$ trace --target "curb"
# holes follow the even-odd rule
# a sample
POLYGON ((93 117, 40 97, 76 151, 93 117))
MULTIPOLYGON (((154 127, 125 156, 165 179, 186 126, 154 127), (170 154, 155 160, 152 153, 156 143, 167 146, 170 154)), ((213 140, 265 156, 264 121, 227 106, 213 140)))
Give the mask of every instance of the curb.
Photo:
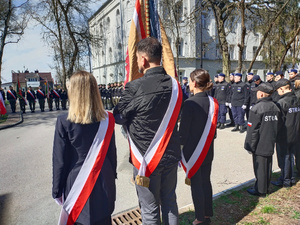
POLYGON ((24 119, 23 118, 23 114, 24 113, 20 112, 20 116, 19 121, 13 124, 5 125, 7 126, 0 127, 0 131, 1 130, 13 127, 14 126, 18 125, 22 123, 23 123, 24 119))

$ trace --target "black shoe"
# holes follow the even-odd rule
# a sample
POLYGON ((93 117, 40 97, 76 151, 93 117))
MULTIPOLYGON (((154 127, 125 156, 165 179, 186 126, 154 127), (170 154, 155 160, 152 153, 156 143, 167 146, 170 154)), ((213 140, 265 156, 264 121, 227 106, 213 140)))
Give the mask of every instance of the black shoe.
POLYGON ((209 218, 205 218, 204 222, 207 222, 205 223, 210 224, 211 223, 211 219, 209 218))
POLYGON ((292 183, 290 182, 283 182, 283 187, 288 188, 292 186, 292 183))
POLYGON ((246 130, 244 126, 240 126, 240 131, 238 132, 243 133, 246 131, 246 130))
POLYGON ((278 187, 282 187, 283 186, 283 182, 278 180, 276 181, 271 181, 271 184, 278 187))
POLYGON ((225 129, 225 125, 222 123, 219 128, 220 129, 225 129))
POLYGON ((252 187, 252 188, 247 189, 247 192, 252 195, 262 197, 266 197, 266 194, 259 193, 259 192, 255 190, 256 189, 252 187))
POLYGON ((228 123, 230 124, 226 124, 225 127, 234 127, 236 125, 233 123, 228 123))
POLYGON ((51 109, 48 111, 53 111, 53 109, 51 109))
POLYGON ((237 125, 235 125, 235 128, 230 131, 234 132, 239 131, 239 126, 237 125))
POLYGON ((221 124, 221 123, 218 122, 216 127, 219 128, 221 124))
POLYGON ((27 114, 25 113, 27 112, 23 111, 24 114, 27 114))

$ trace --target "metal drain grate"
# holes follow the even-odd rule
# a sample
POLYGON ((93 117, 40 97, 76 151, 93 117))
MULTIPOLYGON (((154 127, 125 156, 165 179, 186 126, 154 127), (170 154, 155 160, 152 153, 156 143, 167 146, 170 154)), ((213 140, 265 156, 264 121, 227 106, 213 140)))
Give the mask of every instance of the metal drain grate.
POLYGON ((140 209, 138 208, 136 208, 129 211, 125 212, 124 212, 114 216, 112 219, 112 225, 137 225, 142 224, 141 213, 140 209))

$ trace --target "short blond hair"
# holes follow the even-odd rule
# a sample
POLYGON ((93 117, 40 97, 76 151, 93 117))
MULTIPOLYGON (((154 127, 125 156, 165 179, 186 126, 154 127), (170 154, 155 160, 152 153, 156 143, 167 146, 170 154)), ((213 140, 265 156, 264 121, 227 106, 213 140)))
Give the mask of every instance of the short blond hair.
POLYGON ((67 119, 75 123, 85 124, 89 124, 94 122, 98 122, 104 119, 107 115, 104 109, 99 91, 96 80, 93 75, 85 71, 78 71, 71 76, 68 88, 68 95, 70 103, 69 111, 67 119))

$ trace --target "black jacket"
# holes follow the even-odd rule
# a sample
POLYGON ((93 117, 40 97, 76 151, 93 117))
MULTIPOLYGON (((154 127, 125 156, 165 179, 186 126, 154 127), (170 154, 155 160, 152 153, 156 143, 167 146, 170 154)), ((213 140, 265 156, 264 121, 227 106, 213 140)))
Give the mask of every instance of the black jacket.
MULTIPOLYGON (((181 116, 180 129, 179 128, 180 136, 180 141, 183 146, 183 153, 186 160, 188 161, 193 153, 204 131, 204 130, 208 116, 209 110, 209 101, 207 93, 198 93, 185 101, 183 107, 181 116)), ((204 165, 209 162, 213 161, 213 149, 214 141, 213 139, 210 148, 204 161, 202 165, 204 165)))
POLYGON ((41 94, 37 89, 36 94, 37 99, 45 99, 46 97, 45 91, 41 89, 39 89, 44 95, 41 94))
POLYGON ((238 82, 233 84, 232 87, 231 91, 232 93, 231 98, 231 102, 232 106, 237 106, 248 105, 249 99, 249 88, 244 82, 240 81, 238 82))
MULTIPOLYGON (((66 199, 77 176, 81 168, 96 134, 98 130, 100 123, 98 122, 90 124, 78 124, 70 122, 67 118, 67 114, 59 115, 56 123, 53 150, 53 179, 52 194, 53 198, 61 197, 63 192, 66 199)), ((95 223, 107 217, 110 217, 114 209, 114 205, 116 197, 116 190, 115 186, 116 170, 117 165, 116 156, 115 138, 113 134, 102 168, 91 194, 77 220, 78 223, 87 225, 98 224, 100 223, 95 223)))
POLYGON ((5 92, 2 90, 0 90, 0 92, 2 95, 3 100, 7 99, 5 97, 5 92))
POLYGON ((36 99, 36 95, 34 91, 32 91, 28 90, 26 94, 27 98, 27 100, 29 100, 30 102, 30 100, 34 101, 36 99), (28 93, 29 92, 31 93, 28 93))
POLYGON ((230 90, 227 82, 225 81, 221 82, 219 82, 216 86, 214 97, 216 98, 219 104, 225 104, 227 99, 227 95, 229 94, 230 90))
POLYGON ((17 95, 15 91, 16 90, 10 90, 11 92, 15 97, 15 99, 7 90, 7 100, 17 100, 17 95))
POLYGON ((232 86, 234 83, 234 81, 230 81, 228 84, 228 92, 226 97, 226 101, 227 103, 231 103, 232 90, 232 86))
MULTIPOLYGON (((147 70, 143 77, 130 82, 126 84, 124 93, 118 104, 115 106, 114 112, 116 123, 125 125, 135 145, 142 155, 144 155, 159 127, 169 104, 171 98, 172 88, 172 78, 168 75, 166 73, 163 67, 155 67, 147 70)), ((159 164, 168 166, 178 162, 181 159, 180 150, 179 134, 177 130, 177 126, 176 124, 164 154, 159 164)))
POLYGON ((272 156, 274 152, 274 145, 276 141, 279 130, 282 124, 282 118, 280 110, 278 106, 272 101, 271 97, 264 97, 266 98, 259 99, 255 105, 254 105, 250 111, 249 116, 247 131, 244 147, 247 150, 252 152, 256 155, 263 156, 272 156))
POLYGON ((278 103, 282 111, 283 117, 284 125, 280 131, 278 142, 284 145, 289 144, 298 143, 300 138, 300 104, 298 99, 294 93, 295 92, 290 92, 281 96, 279 100, 278 99, 278 103))

